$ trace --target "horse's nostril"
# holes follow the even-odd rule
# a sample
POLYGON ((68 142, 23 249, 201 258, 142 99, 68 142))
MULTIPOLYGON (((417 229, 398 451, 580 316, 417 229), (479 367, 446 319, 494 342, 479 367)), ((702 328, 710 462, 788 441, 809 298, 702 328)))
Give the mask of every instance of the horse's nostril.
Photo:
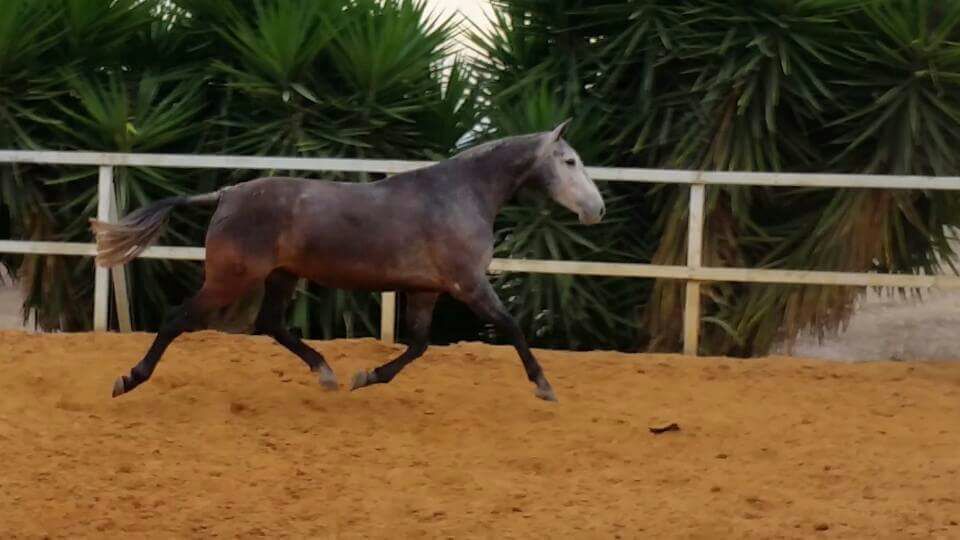
POLYGON ((604 217, 606 211, 605 206, 601 206, 600 210, 599 215, 601 218, 604 217))

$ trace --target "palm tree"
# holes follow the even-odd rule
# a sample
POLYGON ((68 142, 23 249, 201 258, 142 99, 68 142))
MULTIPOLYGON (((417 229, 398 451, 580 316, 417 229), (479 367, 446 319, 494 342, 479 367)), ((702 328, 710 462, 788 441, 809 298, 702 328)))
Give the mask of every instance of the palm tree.
MULTIPOLYGON (((427 12, 424 3, 411 0, 328 2, 281 0, 253 3, 252 9, 239 10, 228 4, 198 0, 183 0, 179 4, 200 14, 193 22, 196 33, 213 36, 208 47, 218 52, 210 66, 223 103, 229 103, 214 120, 219 130, 204 146, 205 151, 241 154, 435 159, 447 156, 475 120, 473 100, 459 60, 444 71, 444 64, 452 54, 450 43, 455 28, 451 19, 440 19, 427 12)), ((377 296, 308 288, 294 305, 294 323, 321 338, 377 334, 377 296)), ((365 181, 368 175, 339 175, 339 179, 365 181)), ((227 181, 250 176, 243 172, 227 181)), ((303 171, 286 172, 305 175, 303 171)))
MULTIPOLYGON (((410 0, 318 2, 299 0, 224 2, 209 0, 119 0, 106 3, 94 0, 16 0, 0 14, 0 70, 11 75, 0 80, 0 109, 13 111, 3 121, 4 147, 46 148, 135 152, 224 153, 302 156, 379 157, 429 159, 447 155, 474 122, 475 112, 470 86, 460 61, 449 62, 453 22, 430 16, 422 2, 410 0), (16 91, 31 88, 25 96, 16 91)), ((95 209, 95 171, 90 168, 43 167, 30 170, 32 180, 24 190, 24 167, 3 170, 4 197, 3 224, 10 236, 89 241, 86 221, 95 209)), ((18 269, 28 291, 28 308, 38 311, 38 323, 45 328, 81 329, 90 327, 91 265, 84 259, 34 256, 18 269)), ((131 269, 136 327, 155 329, 169 309, 198 285, 199 264, 136 260, 131 269)), ((263 173, 259 171, 220 172, 139 168, 118 169, 116 175, 121 212, 169 194, 206 191, 263 173)), ((297 301, 297 322, 325 337, 374 332, 375 296, 310 291, 297 301)), ((162 243, 197 245, 202 240, 208 214, 187 212, 177 217, 162 243)), ((4 263, 17 267, 22 259, 7 258, 4 263)))
MULTIPOLYGON (((513 131, 518 120, 552 107, 588 120, 592 135, 578 145, 597 139, 607 143, 594 157, 596 163, 630 166, 762 171, 828 171, 903 174, 957 174, 958 159, 948 143, 960 127, 957 99, 960 3, 891 0, 869 3, 844 0, 678 1, 645 0, 590 2, 574 1, 496 0, 500 12, 491 31, 477 36, 478 47, 489 56, 478 62, 493 132, 513 131)), ((721 187, 709 189, 705 261, 710 265, 853 271, 933 272, 949 250, 945 228, 956 225, 957 195, 951 193, 769 189, 721 187)), ((861 290, 829 287, 716 284, 706 289, 703 350, 713 354, 760 355, 780 340, 790 341, 803 331, 819 334, 836 330, 848 319, 861 290)), ((684 263, 687 189, 679 187, 619 187, 616 192, 631 202, 630 223, 619 231, 639 237, 619 258, 667 264, 684 263)), ((637 313, 635 337, 652 350, 680 349, 680 286, 667 281, 631 291, 637 313)), ((596 251, 581 246, 569 258, 595 258, 596 251)))
MULTIPOLYGON (((572 114, 573 120, 567 137, 587 163, 597 163, 607 151, 603 133, 603 104, 589 89, 600 82, 598 59, 589 41, 592 31, 576 23, 582 1, 549 2, 531 1, 494 2, 495 8, 489 31, 475 26, 470 39, 477 53, 474 63, 487 121, 480 137, 490 138, 549 129, 572 114)), ((647 283, 575 276, 523 275, 505 274, 494 280, 500 294, 536 345, 572 348, 631 347, 636 345, 634 300, 646 297, 647 283)), ((603 185, 609 210, 604 225, 587 229, 579 226, 570 214, 541 196, 520 193, 526 203, 506 208, 497 223, 497 256, 535 259, 644 260, 648 248, 632 228, 630 193, 603 185)))
MULTIPOLYGON (((3 36, 0 48, 12 76, 2 78, 9 91, 3 92, 4 122, 12 136, 0 142, 5 147, 122 150, 123 141, 133 138, 140 118, 132 118, 124 73, 140 69, 124 52, 147 36, 158 6, 154 1, 122 0, 112 2, 47 0, 16 2, 0 15, 3 36), (111 85, 100 86, 98 79, 110 78, 111 85)), ((82 241, 89 239, 84 223, 95 207, 95 171, 89 168, 19 166, 6 169, 4 177, 4 205, 11 216, 9 232, 12 237, 82 241)), ((25 310, 35 310, 38 325, 47 329, 77 330, 89 327, 92 269, 88 262, 73 258, 32 256, 6 259, 21 279, 27 292, 25 310)), ((157 96, 156 83, 143 87, 138 105, 145 106, 157 96)), ((154 127, 143 125, 143 131, 152 137, 154 127)))

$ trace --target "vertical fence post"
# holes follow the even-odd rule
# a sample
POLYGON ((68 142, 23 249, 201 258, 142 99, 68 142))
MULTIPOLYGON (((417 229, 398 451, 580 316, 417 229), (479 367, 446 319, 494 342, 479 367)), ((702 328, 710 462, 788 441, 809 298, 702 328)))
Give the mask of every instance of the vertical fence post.
MULTIPOLYGON (((687 254, 687 266, 691 268, 699 268, 702 264, 702 252, 705 200, 705 184, 692 184, 690 190, 687 254)), ((698 354, 699 346, 700 312, 700 282, 691 280, 686 283, 686 295, 684 313, 684 336, 683 349, 685 355, 694 356, 698 354)))
MULTIPOLYGON (((95 264, 94 314, 93 321, 94 331, 107 331, 108 321, 109 281, 110 270, 95 264)), ((98 196, 97 218, 103 221, 108 221, 110 217, 110 210, 113 194, 113 171, 111 166, 99 166, 99 172, 97 198, 98 196)))
MULTIPOLYGON (((118 320, 118 325, 121 332, 132 332, 130 304, 129 306, 129 287, 127 278, 125 265, 120 265, 110 269, 114 293, 116 311, 118 320)), ((101 175, 104 174, 103 169, 107 169, 107 174, 111 176, 109 192, 109 211, 108 213, 110 222, 117 222, 119 219, 119 206, 115 191, 113 179, 113 171, 111 167, 101 167, 101 175)))
POLYGON ((385 292, 382 294, 381 311, 381 341, 387 344, 395 344, 396 315, 396 292, 385 292))

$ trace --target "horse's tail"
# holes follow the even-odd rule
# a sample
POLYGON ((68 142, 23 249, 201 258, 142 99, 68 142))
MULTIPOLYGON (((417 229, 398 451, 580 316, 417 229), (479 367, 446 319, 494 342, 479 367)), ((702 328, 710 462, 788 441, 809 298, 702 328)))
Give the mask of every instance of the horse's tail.
POLYGON ((176 207, 193 205, 206 206, 216 206, 219 202, 223 190, 189 197, 183 196, 166 198, 128 214, 117 223, 110 223, 90 218, 91 230, 95 233, 97 246, 96 263, 101 266, 108 267, 124 264, 133 259, 153 243, 157 238, 166 222, 170 212, 176 207))

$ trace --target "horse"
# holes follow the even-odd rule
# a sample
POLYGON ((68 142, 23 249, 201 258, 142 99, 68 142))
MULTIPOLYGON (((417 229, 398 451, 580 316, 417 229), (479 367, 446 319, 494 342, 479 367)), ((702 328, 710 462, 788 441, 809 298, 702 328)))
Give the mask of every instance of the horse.
POLYGON ((556 402, 556 395, 521 331, 496 294, 486 275, 493 253, 495 216, 521 186, 540 187, 555 201, 577 214, 582 225, 600 223, 605 211, 604 200, 576 151, 563 137, 570 118, 548 131, 508 137, 480 144, 435 164, 366 183, 357 183, 289 177, 261 177, 201 195, 166 198, 132 212, 116 224, 90 219, 97 246, 96 263, 105 268, 127 263, 156 241, 172 210, 186 206, 216 207, 205 237, 204 281, 200 290, 161 326, 146 355, 128 372, 116 379, 111 394, 116 398, 137 388, 152 376, 166 348, 181 334, 205 329, 210 316, 261 285, 265 293, 253 326, 256 334, 267 335, 303 360, 326 390, 340 389, 335 375, 323 355, 303 342, 284 322, 287 307, 301 277, 324 287, 351 290, 403 292, 406 300, 406 327, 410 337, 405 352, 374 369, 355 373, 350 391, 388 382, 427 350, 433 309, 441 293, 466 304, 480 319, 493 324, 515 347, 538 398, 556 402))

